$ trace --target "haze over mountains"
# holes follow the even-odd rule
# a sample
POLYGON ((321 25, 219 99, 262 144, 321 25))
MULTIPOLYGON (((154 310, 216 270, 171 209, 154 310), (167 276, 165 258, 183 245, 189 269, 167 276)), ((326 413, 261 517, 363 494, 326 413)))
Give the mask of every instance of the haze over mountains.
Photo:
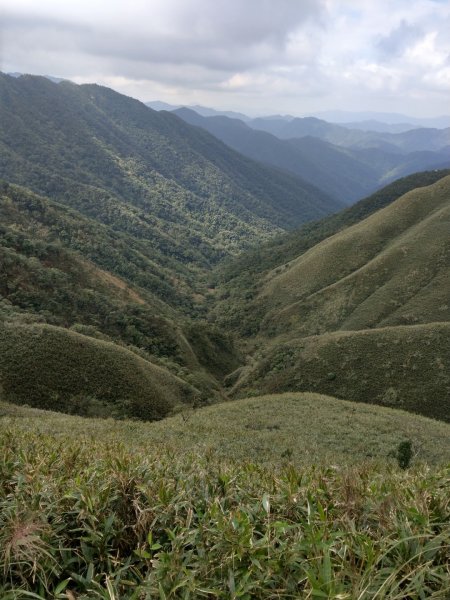
MULTIPOLYGON (((397 113, 392 113, 368 111, 358 111, 330 110, 303 116, 308 116, 349 127, 359 128, 375 131, 366 124, 373 123, 380 131, 393 132, 390 128, 397 128, 397 132, 418 128, 450 128, 450 116, 444 115, 437 117, 428 117, 419 118, 397 113)), ((202 116, 225 116, 251 122, 255 118, 239 112, 219 110, 199 105, 176 105, 159 101, 150 101, 145 104, 155 110, 164 110, 173 111, 183 107, 193 110, 202 116)), ((272 120, 274 119, 288 121, 293 121, 296 117, 290 114, 275 114, 273 115, 264 115, 263 118, 272 120)))
POLYGON ((293 121, 258 119, 248 123, 225 117, 202 117, 192 110, 183 108, 173 111, 188 123, 204 128, 236 150, 249 157, 296 174, 324 190, 330 195, 348 204, 370 193, 382 185, 407 174, 430 168, 441 168, 450 162, 450 130, 416 130, 396 136, 355 131, 314 119, 297 119, 293 121))
POLYGON ((413 125, 398 124, 394 125, 375 122, 373 131, 363 123, 337 125, 314 117, 300 118, 276 116, 251 119, 230 118, 228 114, 209 111, 201 107, 172 107, 164 105, 187 122, 205 129, 239 152, 251 158, 296 174, 322 189, 330 195, 348 204, 372 192, 397 178, 422 170, 450 166, 450 129, 417 128, 413 125))

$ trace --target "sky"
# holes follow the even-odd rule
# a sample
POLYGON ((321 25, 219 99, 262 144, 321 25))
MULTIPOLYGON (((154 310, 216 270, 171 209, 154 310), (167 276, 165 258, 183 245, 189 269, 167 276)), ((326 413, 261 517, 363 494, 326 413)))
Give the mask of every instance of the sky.
POLYGON ((398 112, 418 117, 433 117, 450 113, 450 0, 75 0, 2 0, 0 11, 0 71, 52 75, 70 79, 77 83, 96 82, 144 101, 159 100, 175 104, 199 104, 223 110, 237 110, 253 116, 267 114, 290 114, 301 116, 333 109, 360 111, 398 112))

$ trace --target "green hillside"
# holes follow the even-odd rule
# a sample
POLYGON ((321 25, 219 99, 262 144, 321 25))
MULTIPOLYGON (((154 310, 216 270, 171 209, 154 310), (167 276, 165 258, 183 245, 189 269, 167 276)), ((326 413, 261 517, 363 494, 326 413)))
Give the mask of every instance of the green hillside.
POLYGON ((36 322, 52 324, 127 347, 149 360, 158 363, 202 390, 202 396, 211 396, 219 386, 219 380, 228 372, 238 366, 238 357, 228 336, 214 327, 202 325, 197 319, 195 327, 186 315, 204 315, 203 295, 196 293, 197 287, 189 284, 189 276, 184 283, 168 267, 159 270, 146 252, 146 247, 125 233, 120 235, 73 210, 34 194, 25 188, 3 184, 0 188, 0 263, 0 320, 18 324, 36 322), (210 352, 205 355, 206 346, 210 352))
POLYGON ((285 342, 279 340, 256 353, 252 362, 234 375, 234 393, 244 397, 250 393, 254 394, 275 393, 291 391, 313 391, 355 401, 399 408, 430 417, 450 422, 450 323, 390 327, 355 331, 340 331, 311 337, 291 338, 285 342))
POLYGON ((263 166, 239 155, 205 132, 191 127, 171 113, 157 113, 137 101, 96 85, 75 85, 69 82, 54 83, 43 77, 24 76, 15 78, 0 74, 0 177, 67 205, 105 225, 151 244, 157 265, 169 257, 193 268, 211 265, 221 257, 297 224, 322 216, 339 208, 339 204, 309 184, 296 177, 263 166))
POLYGON ((450 308, 447 301, 450 296, 450 280, 448 276, 448 266, 450 258, 450 177, 446 177, 429 187, 411 191, 392 204, 361 222, 325 240, 294 261, 281 274, 271 273, 261 295, 263 301, 267 298, 273 308, 268 314, 264 328, 271 333, 288 330, 307 335, 342 329, 364 329, 369 327, 450 320, 450 308))
POLYGON ((0 402, 0 415, 4 416, 3 426, 7 427, 12 418, 20 429, 40 435, 50 434, 58 438, 91 439, 96 440, 104 437, 103 432, 108 431, 108 438, 118 445, 123 444, 137 452, 149 447, 166 447, 178 454, 189 451, 240 461, 250 461, 263 465, 282 466, 288 462, 297 466, 309 467, 315 464, 330 464, 341 465, 363 463, 369 459, 395 463, 395 452, 400 442, 410 439, 414 448, 414 462, 419 463, 424 461, 430 464, 444 464, 450 460, 450 425, 394 408, 355 403, 316 393, 294 393, 290 392, 242 399, 194 409, 187 406, 175 415, 153 423, 143 423, 138 421, 89 419, 29 408, 0 402))
POLYGON ((160 419, 168 414, 177 403, 193 404, 196 395, 200 401, 200 393, 172 374, 129 351, 114 344, 49 325, 19 325, 15 323, 0 323, 0 384, 3 398, 12 402, 69 413, 96 416, 134 417, 146 420, 160 419))
MULTIPOLYGON (((388 404, 447 420, 448 373, 449 264, 450 178, 447 171, 431 171, 406 177, 339 213, 309 223, 289 234, 285 230, 333 211, 340 205, 297 177, 263 166, 234 152, 205 131, 189 125, 171 113, 156 113, 141 103, 99 86, 78 86, 30 76, 16 78, 0 76, 0 172, 12 182, 0 183, 0 325, 15 341, 1 350, 9 357, 2 368, 3 387, 9 398, 47 408, 60 399, 59 410, 102 413, 105 402, 113 401, 93 375, 85 382, 83 361, 74 360, 62 389, 64 367, 50 357, 60 349, 67 363, 78 333, 112 365, 124 354, 149 366, 148 385, 164 408, 154 409, 157 419, 182 402, 177 386, 187 389, 186 403, 202 404, 250 393, 290 391, 320 391, 345 399, 388 404), (29 344, 36 364, 47 365, 45 377, 37 371, 25 383, 20 381, 21 349, 29 344), (49 333, 50 346, 34 345, 33 327, 49 333), (334 352, 351 367, 340 378, 334 352), (255 249, 232 260, 232 256, 250 245, 255 249), (380 365, 374 364, 373 348, 380 348, 380 365), (367 355, 371 364, 357 360, 367 355)), ((128 414, 116 397, 118 414, 128 414)), ((145 409, 140 417, 151 418, 145 409)), ((373 149, 363 159, 369 162, 373 149)))
MULTIPOLYGON (((294 295, 297 291, 295 284, 295 272, 290 269, 300 257, 313 248, 329 238, 364 220, 381 209, 389 206, 407 192, 433 184, 449 174, 449 171, 429 171, 408 176, 389 185, 367 198, 340 212, 319 221, 304 225, 301 229, 279 237, 219 266, 215 271, 215 281, 218 287, 218 300, 213 309, 213 314, 218 321, 246 336, 256 333, 262 324, 262 319, 270 310, 271 298, 264 298, 259 295, 269 281, 274 281, 274 289, 281 281, 281 287, 276 293, 284 294, 283 281, 289 281, 292 276, 294 295)), ((305 274, 301 276, 301 285, 317 285, 315 270, 314 277, 305 274)), ((340 268, 347 268, 346 257, 340 256, 340 268)), ((357 259, 360 253, 349 251, 349 260, 357 259)), ((332 280, 335 275, 334 266, 329 264, 329 276, 332 280)), ((282 309, 289 305, 289 301, 280 300, 282 309)), ((445 320, 439 310, 437 320, 445 320)), ((331 251, 329 259, 334 260, 331 251)), ((448 238, 444 234, 443 243, 448 238)), ((277 316, 280 309, 277 304, 277 316)), ((445 225, 437 224, 442 229, 445 225)), ((432 244, 439 243, 437 239, 432 244)), ((327 272, 326 265, 323 271, 327 272)))
POLYGON ((231 394, 241 395, 295 391, 314 391, 352 400, 394 406, 444 420, 450 419, 450 396, 449 313, 450 282, 448 271, 450 256, 450 177, 446 176, 429 186, 412 190, 366 218, 334 234, 308 249, 292 260, 260 277, 245 305, 237 293, 218 306, 218 315, 225 319, 236 305, 236 313, 231 317, 250 338, 246 345, 247 365, 228 377, 231 394))

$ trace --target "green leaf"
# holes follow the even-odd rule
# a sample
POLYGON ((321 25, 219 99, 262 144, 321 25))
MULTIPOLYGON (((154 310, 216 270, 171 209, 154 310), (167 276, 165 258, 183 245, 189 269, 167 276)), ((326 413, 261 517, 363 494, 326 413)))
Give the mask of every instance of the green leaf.
POLYGON ((70 578, 67 578, 58 584, 54 591, 54 595, 57 595, 61 593, 67 586, 70 580, 70 578))
POLYGON ((262 501, 262 505, 266 513, 269 514, 270 512, 270 501, 269 497, 267 493, 266 492, 263 496, 262 501))

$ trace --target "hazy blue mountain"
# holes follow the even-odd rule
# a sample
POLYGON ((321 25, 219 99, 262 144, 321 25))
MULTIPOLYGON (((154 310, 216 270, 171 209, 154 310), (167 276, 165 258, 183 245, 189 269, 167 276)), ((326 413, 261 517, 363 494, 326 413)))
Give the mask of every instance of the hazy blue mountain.
POLYGON ((269 133, 253 129, 240 120, 223 117, 212 117, 206 118, 187 108, 181 108, 174 112, 189 123, 204 128, 228 145, 241 153, 254 159, 289 171, 296 174, 324 190, 330 195, 348 204, 358 199, 376 189, 379 177, 379 173, 368 165, 357 162, 350 152, 313 137, 291 140, 282 140, 269 133))
POLYGON ((450 115, 444 115, 437 117, 428 117, 419 118, 397 113, 366 111, 356 111, 331 110, 319 112, 312 115, 331 122, 343 124, 351 122, 357 122, 374 120, 389 124, 394 124, 411 123, 416 127, 439 128, 445 128, 450 127, 450 115))
POLYGON ((173 105, 165 102, 157 101, 146 102, 145 104, 154 110, 160 111, 162 110, 175 111, 181 108, 186 108, 194 111, 198 114, 205 117, 214 116, 226 116, 226 117, 239 119, 243 121, 248 121, 252 118, 242 113, 233 111, 222 111, 199 105, 173 105))
POLYGON ((174 105, 161 101, 155 100, 157 101, 150 101, 145 103, 148 107, 154 110, 159 111, 165 110, 168 111, 172 111, 177 109, 181 107, 181 105, 174 105))
POLYGON ((282 139, 299 138, 307 136, 314 136, 339 146, 354 148, 379 148, 392 152, 436 151, 450 145, 450 129, 424 128, 414 129, 400 133, 394 133, 370 131, 351 129, 313 117, 295 118, 291 121, 283 121, 279 119, 272 119, 258 118, 248 122, 251 127, 271 133, 282 139))
MULTIPOLYGON (((253 129, 238 119, 230 119, 226 117, 203 117, 194 111, 186 108, 181 108, 174 112, 189 123, 205 129, 236 150, 254 159, 289 171, 296 174, 324 190, 330 195, 348 204, 369 194, 382 185, 398 177, 444 164, 449 153, 444 150, 440 152, 419 152, 405 155, 399 152, 398 148, 386 143, 383 149, 378 148, 357 150, 337 146, 316 137, 310 136, 283 140, 265 131, 253 129)), ((320 129, 324 122, 318 121, 320 129)))
POLYGON ((402 133, 417 128, 417 124, 413 125, 412 123, 387 123, 372 119, 368 119, 370 120, 346 122, 341 123, 342 126, 351 129, 357 129, 365 131, 371 131, 385 133, 402 133))

